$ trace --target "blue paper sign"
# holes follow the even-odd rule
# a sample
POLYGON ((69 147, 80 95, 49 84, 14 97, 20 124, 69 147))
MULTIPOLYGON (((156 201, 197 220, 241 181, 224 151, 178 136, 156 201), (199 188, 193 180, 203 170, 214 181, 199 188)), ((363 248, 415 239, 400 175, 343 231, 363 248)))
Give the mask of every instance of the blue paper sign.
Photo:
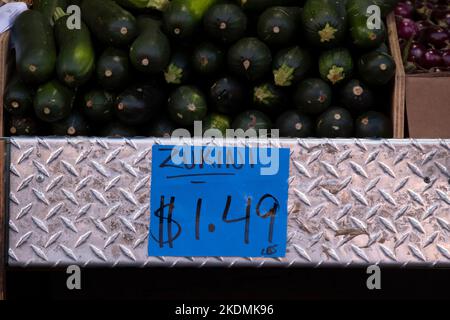
POLYGON ((286 252, 287 228, 287 209, 290 149, 263 148, 171 146, 155 145, 152 151, 152 168, 149 248, 149 256, 228 256, 251 257, 284 257, 286 252))

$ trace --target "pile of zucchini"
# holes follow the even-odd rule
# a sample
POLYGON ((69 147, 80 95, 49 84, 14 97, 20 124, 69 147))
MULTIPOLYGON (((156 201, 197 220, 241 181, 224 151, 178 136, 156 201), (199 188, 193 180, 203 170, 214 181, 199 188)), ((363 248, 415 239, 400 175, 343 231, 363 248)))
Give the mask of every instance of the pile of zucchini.
POLYGON ((4 99, 8 120, 7 133, 11 135, 106 136, 168 136, 176 128, 193 129, 193 121, 203 121, 203 130, 214 128, 225 133, 226 129, 279 129, 281 137, 392 137, 391 120, 387 117, 390 107, 390 85, 395 72, 395 64, 386 47, 386 28, 382 20, 378 28, 372 30, 367 22, 371 14, 367 9, 374 4, 380 8, 383 17, 396 5, 395 0, 83 0, 40 0, 17 18, 11 32, 16 55, 16 71, 7 86, 4 99), (82 22, 78 26, 72 10, 66 9, 73 5, 80 6, 82 22))

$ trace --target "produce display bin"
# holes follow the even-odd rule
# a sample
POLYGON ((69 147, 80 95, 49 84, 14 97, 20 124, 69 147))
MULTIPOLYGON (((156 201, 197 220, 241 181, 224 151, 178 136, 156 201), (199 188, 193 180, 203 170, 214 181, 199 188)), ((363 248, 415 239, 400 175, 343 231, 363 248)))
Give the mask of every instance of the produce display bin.
POLYGON ((393 110, 399 110, 393 115, 395 120, 402 123, 400 131, 400 125, 394 126, 396 134, 396 136, 404 136, 404 125, 408 125, 408 136, 412 138, 450 138, 450 128, 448 125, 450 93, 450 72, 440 72, 420 73, 406 74, 403 62, 403 55, 401 51, 394 14, 391 14, 388 18, 389 41, 393 57, 395 59, 397 67, 393 104, 393 110))
MULTIPOLYGON (((3 182, 0 191, 0 295, 3 291, 4 267, 58 267, 76 264, 85 267, 242 267, 275 267, 364 266, 376 264, 399 267, 418 266, 450 266, 450 140, 405 140, 405 96, 408 101, 408 77, 404 73, 395 25, 395 17, 391 14, 387 19, 390 49, 397 63, 391 110, 394 135, 393 140, 335 139, 291 139, 267 140, 267 146, 290 148, 287 249, 286 258, 198 257, 148 257, 152 146, 173 143, 168 140, 156 138, 88 138, 24 137, 4 138, 0 144, 0 178, 3 182)), ((3 134, 3 95, 10 68, 9 32, 0 35, 0 129, 3 134)), ((237 140, 235 146, 257 146, 259 142, 237 140)), ((184 140, 188 144, 195 144, 196 140, 184 140)), ((222 144, 216 140, 204 142, 222 144)))
MULTIPOLYGON (((287 140, 268 142, 273 147, 290 147, 287 254, 285 258, 250 259, 235 257, 149 257, 147 249, 151 176, 152 144, 171 144, 161 139, 77 139, 13 138, 8 144, 10 174, 8 188, 8 264, 12 266, 58 266, 76 264, 83 266, 132 266, 136 267, 215 266, 268 266, 290 267, 303 266, 353 266, 375 264, 402 266, 425 266, 446 265, 450 264, 450 246, 448 236, 450 229, 450 212, 449 159, 450 141, 371 140, 287 140)), ((248 141, 249 146, 257 144, 248 141)))

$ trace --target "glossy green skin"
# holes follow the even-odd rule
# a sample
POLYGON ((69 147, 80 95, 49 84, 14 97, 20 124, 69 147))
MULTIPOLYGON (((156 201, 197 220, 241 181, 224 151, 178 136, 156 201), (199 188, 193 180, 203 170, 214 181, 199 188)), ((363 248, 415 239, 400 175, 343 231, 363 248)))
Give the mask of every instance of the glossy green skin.
POLYGON ((307 0, 304 6, 302 14, 302 24, 305 31, 305 34, 308 41, 315 46, 323 48, 328 48, 335 47, 341 43, 345 37, 346 27, 346 22, 340 11, 336 5, 332 0, 307 0), (321 37, 320 32, 328 25, 336 30, 332 38, 328 39, 321 37))
POLYGON ((11 135, 12 136, 30 136, 37 135, 38 133, 38 127, 39 127, 35 119, 30 117, 13 117, 9 119, 7 126, 7 131, 6 133, 11 135))
POLYGON ((218 73, 222 69, 224 62, 224 54, 219 48, 214 45, 210 43, 202 43, 195 48, 192 58, 192 65, 194 69, 198 74, 207 75, 212 75, 218 73))
POLYGON ((232 4, 228 4, 218 4, 213 6, 205 13, 204 22, 204 29, 210 37, 225 44, 230 44, 242 38, 247 28, 247 17, 239 6, 232 4))
POLYGON ((93 123, 104 123, 111 122, 113 118, 114 96, 106 91, 100 90, 91 90, 84 95, 82 101, 81 109, 84 115, 93 123))
POLYGON ((87 82, 90 78, 95 69, 95 54, 92 43, 90 33, 87 27, 83 22, 81 25, 81 29, 75 29, 71 30, 67 28, 67 22, 68 16, 64 16, 55 22, 55 32, 57 41, 59 48, 59 52, 56 69, 59 80, 66 85, 73 88, 81 85, 87 82))
POLYGON ((163 102, 158 88, 150 86, 145 85, 141 86, 133 86, 127 89, 116 98, 115 113, 119 120, 126 125, 140 125, 148 123, 154 115, 158 113, 163 102))
POLYGON ((391 81, 395 74, 396 69, 396 65, 394 59, 389 55, 384 53, 373 51, 362 56, 358 63, 358 67, 360 76, 363 81, 370 85, 381 86, 386 84, 391 81))
POLYGON ((389 49, 387 45, 385 44, 387 43, 382 43, 379 47, 374 49, 374 51, 384 53, 389 54, 389 49))
POLYGON ((273 69, 274 79, 276 84, 282 86, 290 86, 302 80, 307 74, 310 70, 312 66, 312 57, 308 51, 297 46, 289 48, 280 50, 275 56, 273 64, 273 69))
POLYGON ((37 0, 33 1, 33 10, 36 10, 41 12, 48 23, 52 26, 54 25, 54 19, 55 9, 59 7, 65 10, 70 2, 72 2, 73 1, 63 0, 37 0))
POLYGON ((192 37, 194 34, 198 25, 198 22, 194 15, 188 9, 187 5, 183 4, 177 5, 171 4, 167 10, 165 11, 163 16, 164 28, 167 34, 172 37, 176 39, 184 39, 192 37))
POLYGON ((325 112, 317 119, 316 128, 316 133, 318 137, 323 138, 348 138, 353 135, 354 127, 353 119, 350 113, 344 108, 335 107, 330 109, 325 112))
POLYGON ((249 110, 240 114, 236 117, 232 123, 232 128, 236 130, 239 129, 246 131, 250 129, 255 129, 258 136, 263 137, 258 130, 265 130, 263 129, 270 130, 272 127, 272 123, 269 117, 263 113, 259 111, 253 110, 249 110))
POLYGON ((322 53, 319 58, 319 71, 321 76, 323 80, 328 82, 334 85, 341 83, 350 78, 353 73, 353 68, 354 68, 352 56, 348 50, 344 48, 337 48, 335 49, 331 49, 322 53), (330 77, 330 71, 332 71, 334 67, 343 68, 342 73, 340 77, 336 78, 330 77))
POLYGON ((368 49, 379 47, 386 39, 386 30, 384 22, 381 21, 381 28, 370 30, 367 26, 367 20, 369 15, 366 12, 368 7, 373 4, 373 0, 350 0, 347 2, 348 14, 348 18, 350 29, 350 34, 353 44, 358 48, 367 50, 368 49))
POLYGON ((48 80, 52 75, 54 71, 56 63, 56 49, 52 29, 40 12, 35 10, 27 10, 19 15, 14 24, 12 30, 12 34, 16 52, 16 66, 19 77, 26 83, 35 84, 39 84, 48 80))
POLYGON ((74 99, 74 92, 57 81, 54 80, 40 86, 37 90, 34 100, 34 110, 37 117, 41 120, 47 122, 54 122, 59 121, 67 117, 71 112, 74 99))
POLYGON ((23 116, 27 114, 32 108, 33 104, 33 96, 34 92, 30 88, 24 84, 16 77, 9 83, 5 91, 4 98, 4 108, 10 115, 15 116, 23 116))
POLYGON ((80 113, 74 112, 66 118, 58 122, 52 123, 52 133, 57 136, 89 136, 89 125, 80 113))
POLYGON ((294 101, 294 105, 299 112, 309 115, 317 115, 322 113, 330 107, 332 99, 332 91, 330 86, 324 81, 321 79, 311 78, 303 81, 298 85, 294 93, 293 99, 294 101))
POLYGON ((235 0, 235 2, 245 9, 247 10, 254 11, 262 11, 270 7, 277 6, 293 5, 297 3, 296 0, 235 0))
POLYGON ((110 47, 105 50, 99 58, 97 62, 97 66, 96 70, 97 78, 100 84, 107 90, 116 91, 125 88, 128 84, 130 77, 130 70, 128 54, 124 51, 110 47))
POLYGON ((290 14, 289 8, 285 7, 272 7, 263 12, 259 18, 257 26, 258 37, 271 46, 285 46, 291 44, 297 34, 297 22, 294 16, 290 14))
POLYGON ((170 61, 171 53, 171 48, 169 40, 165 34, 161 32, 159 22, 150 18, 139 18, 139 24, 141 32, 131 46, 130 51, 130 60, 132 64, 138 71, 146 73, 156 73, 161 72, 166 68, 170 61))
POLYGON ((181 86, 174 91, 170 97, 168 103, 168 109, 171 119, 181 126, 190 126, 194 124, 194 121, 199 121, 204 119, 208 110, 206 100, 201 91, 194 87, 190 86, 181 86))
POLYGON ((91 31, 99 40, 105 44, 119 47, 124 46, 132 42, 138 34, 138 28, 136 20, 132 14, 125 10, 112 0, 83 0, 81 8, 83 15, 83 19, 86 23, 91 31))
POLYGON ((248 80, 253 81, 260 79, 269 72, 271 68, 272 58, 270 49, 262 42, 256 38, 243 38, 237 42, 229 49, 228 56, 228 66, 232 72, 248 80))
POLYGON ((364 84, 360 81, 356 79, 352 79, 341 89, 340 96, 340 100, 343 106, 350 110, 354 114, 358 115, 372 108, 374 104, 375 98, 371 90, 364 84))
POLYGON ((212 86, 210 90, 210 99, 213 105, 214 109, 220 113, 231 115, 235 113, 241 109, 245 103, 246 99, 246 89, 244 88, 242 83, 231 77, 225 77, 216 81, 212 86))
POLYGON ((116 2, 125 8, 136 9, 152 9, 163 10, 168 6, 169 2, 169 0, 115 0, 116 2))
POLYGON ((172 37, 182 39, 189 38, 193 36, 205 13, 209 8, 217 2, 217 0, 172 0, 168 7, 164 12, 163 19, 165 31, 172 37))
POLYGON ((281 131, 279 133, 280 137, 301 138, 308 138, 313 136, 314 129, 314 125, 312 119, 308 116, 304 115, 299 112, 295 110, 291 110, 285 112, 277 118, 276 122, 275 127, 281 131))
POLYGON ((392 123, 388 117, 381 113, 373 111, 370 111, 363 114, 356 120, 355 129, 355 134, 357 138, 392 138, 393 134, 392 123))

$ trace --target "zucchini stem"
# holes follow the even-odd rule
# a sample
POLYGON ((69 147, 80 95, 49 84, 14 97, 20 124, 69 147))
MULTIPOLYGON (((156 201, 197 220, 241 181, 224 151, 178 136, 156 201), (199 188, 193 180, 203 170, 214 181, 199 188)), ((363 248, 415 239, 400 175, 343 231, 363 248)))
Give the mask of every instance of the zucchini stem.
POLYGON ((257 101, 263 104, 268 105, 270 104, 270 100, 276 97, 267 85, 261 85, 263 86, 256 87, 254 90, 254 101, 257 101))
POLYGON ((284 64, 278 69, 273 71, 275 84, 278 86, 284 86, 284 87, 292 85, 292 81, 294 77, 294 68, 288 66, 288 65, 284 64))
POLYGON ((54 12, 53 17, 54 22, 58 21, 58 20, 67 15, 67 14, 64 10, 64 9, 60 7, 56 7, 54 12))
POLYGON ((164 11, 170 3, 170 1, 168 0, 149 0, 146 6, 148 8, 152 8, 160 11, 164 11))
POLYGON ((183 76, 183 69, 173 64, 171 64, 164 73, 165 79, 167 83, 172 84, 181 84, 181 80, 183 76))
POLYGON ((320 41, 323 43, 324 42, 328 42, 334 39, 335 39, 335 34, 337 31, 337 29, 333 28, 328 22, 325 27, 321 30, 318 32, 320 37, 320 41))
POLYGON ((333 65, 333 66, 329 71, 328 75, 327 76, 328 80, 334 84, 344 79, 345 77, 344 68, 333 65))

